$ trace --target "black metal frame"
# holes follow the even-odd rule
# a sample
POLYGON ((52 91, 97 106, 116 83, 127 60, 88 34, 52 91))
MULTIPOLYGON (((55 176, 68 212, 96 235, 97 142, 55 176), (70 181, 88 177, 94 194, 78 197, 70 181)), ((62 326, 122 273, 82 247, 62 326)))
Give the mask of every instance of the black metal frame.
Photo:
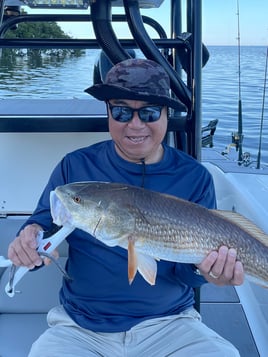
MULTIPOLYGON (((173 113, 170 123, 170 130, 174 131, 174 137, 175 145, 187 152, 195 158, 200 159, 201 153, 202 138, 201 117, 201 78, 202 60, 201 19, 202 11, 201 0, 186 0, 187 6, 187 31, 192 33, 193 44, 190 68, 192 69, 187 75, 187 84, 191 98, 187 116, 184 116, 179 113, 173 113)), ((7 39, 3 38, 7 29, 21 22, 34 21, 76 21, 91 22, 91 15, 56 15, 22 15, 8 20, 0 27, 0 48, 23 48, 27 47, 38 48, 81 48, 94 49, 99 48, 99 42, 95 39, 69 39, 60 40, 50 39, 46 40, 42 39, 7 39)), ((174 16, 172 17, 171 32, 175 36, 172 38, 167 38, 165 32, 159 24, 154 20, 146 16, 142 17, 143 22, 153 27, 159 35, 160 39, 154 39, 153 42, 156 47, 162 49, 173 49, 173 54, 172 63, 175 73, 180 75, 181 67, 177 54, 177 50, 186 46, 184 40, 180 37, 181 33, 181 0, 171 0, 171 6, 174 16)), ((12 130, 12 119, 15 126, 18 125, 18 120, 9 116, 5 117, 1 116, 0 127, 0 131, 5 131, 12 130)), ((64 124, 64 118, 52 118, 58 121, 58 130, 63 131, 66 124, 66 131, 70 131, 72 125, 68 125, 69 117, 64 124)), ((137 44, 135 40, 131 39, 126 40, 120 39, 120 45, 125 48, 137 48, 137 44)), ((129 21, 125 15, 112 15, 112 21, 129 21)), ((52 120, 44 123, 45 131, 49 130, 51 124, 51 131, 54 131, 56 125, 52 125, 52 120)), ((30 117, 28 117, 29 122, 27 127, 32 126, 34 131, 34 124, 30 117)), ((81 123, 85 120, 80 118, 81 131, 85 130, 85 125, 81 123)), ((135 0, 126 0, 126 2, 135 2, 135 0)), ((23 127, 17 126, 16 131, 23 127)), ((89 129, 94 128, 90 124, 89 129)), ((38 118, 39 123, 42 118, 38 118)), ((44 121, 49 118, 43 118, 44 121)))
MULTIPOLYGON (((30 14, 26 14, 11 18, 1 24, 0 31, 0 37, 3 38, 7 30, 8 30, 15 25, 24 22, 45 22, 49 21, 56 22, 85 22, 89 23, 93 20, 91 14, 86 15, 76 14, 45 14, 41 15, 37 14, 28 15, 30 14)), ((144 23, 152 27, 158 34, 160 38, 167 38, 166 32, 163 28, 158 22, 151 18, 147 16, 142 16, 144 23)), ((126 22, 127 20, 125 15, 121 15, 112 15, 112 22, 126 22)), ((71 41, 70 43, 68 39, 65 39, 66 45, 71 46, 76 45, 77 39, 71 41)), ((97 49, 99 45, 95 39, 94 41, 96 44, 97 49)), ((49 45, 50 39, 45 40, 49 45)), ((24 47, 25 45, 25 41, 29 40, 23 39, 21 40, 24 41, 24 47)), ((41 41, 41 45, 44 46, 44 43, 41 41)), ((37 38, 36 42, 40 41, 37 38)))

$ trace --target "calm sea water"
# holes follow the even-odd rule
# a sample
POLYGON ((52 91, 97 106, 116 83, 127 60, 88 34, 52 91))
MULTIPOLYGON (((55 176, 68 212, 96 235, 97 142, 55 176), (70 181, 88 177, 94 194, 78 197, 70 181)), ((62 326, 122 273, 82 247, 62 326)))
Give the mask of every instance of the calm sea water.
MULTIPOLYGON (((215 135, 214 143, 216 148, 220 151, 226 146, 231 143, 231 133, 238 130, 238 112, 239 90, 238 48, 230 46, 223 47, 219 46, 209 47, 210 55, 210 59, 203 71, 203 122, 205 123, 212 119, 218 119, 219 121, 215 135)), ((262 114, 263 110, 262 156, 262 161, 268 165, 268 90, 266 84, 266 93, 264 98, 264 87, 266 56, 266 47, 252 46, 241 47, 240 65, 243 130, 244 137, 243 144, 243 151, 249 151, 253 159, 256 159, 259 145, 260 129, 262 114), (263 105, 263 97, 264 99, 264 108, 263 105)))
MULTIPOLYGON (((59 58, 44 58, 41 62, 35 63, 31 62, 25 57, 18 57, 15 63, 1 64, 0 69, 0 99, 11 98, 89 98, 83 91, 92 84, 92 70, 99 51, 87 51, 85 55, 81 57, 67 58, 63 60, 59 58)), ((219 121, 214 139, 214 145, 217 150, 223 151, 227 145, 231 143, 231 133, 237 130, 238 106, 238 47, 209 46, 210 58, 203 71, 203 124, 205 125, 211 120, 217 118, 219 121)), ((241 94, 243 114, 243 131, 244 135, 243 150, 251 153, 252 159, 256 158, 258 150, 263 97, 266 54, 266 47, 241 47, 241 94)), ((268 165, 268 99, 265 98, 262 144, 262 161, 268 165)))

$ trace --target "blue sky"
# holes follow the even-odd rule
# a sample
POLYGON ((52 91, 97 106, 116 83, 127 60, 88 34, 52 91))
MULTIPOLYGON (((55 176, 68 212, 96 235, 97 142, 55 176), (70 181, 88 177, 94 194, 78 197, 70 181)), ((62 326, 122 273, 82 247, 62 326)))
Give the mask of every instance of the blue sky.
MULTIPOLYGON (((237 43, 238 18, 237 13, 237 0, 203 0, 202 3, 203 17, 202 21, 203 25, 203 42, 208 45, 236 45, 237 43)), ((268 45, 268 0, 240 0, 239 2, 240 36, 242 45, 268 45)), ((156 14, 155 15, 163 25, 169 14, 169 1, 165 0, 159 9, 152 10, 151 12, 156 14), (165 12, 166 16, 163 15, 165 12)), ((168 28, 167 21, 164 26, 168 28)), ((148 16, 151 13, 147 10, 148 16)))
MULTIPOLYGON (((203 37, 205 43, 216 45, 216 44, 231 45, 237 43, 237 22, 238 18, 237 13, 237 0, 203 0, 203 37)), ((240 36, 242 45, 268 45, 268 0, 240 0, 239 2, 240 36)))
MULTIPOLYGON (((238 24, 237 7, 237 0, 203 0, 203 42, 207 45, 237 45, 238 24)), ((240 0, 239 5, 240 33, 241 45, 268 45, 268 0, 240 0)), ((165 0, 158 9, 143 10, 142 13, 156 19, 169 33, 169 25, 168 20, 170 0, 165 0)), ((89 29, 85 24, 76 24, 71 26, 68 24, 61 25, 66 32, 73 36, 88 37, 89 29)), ((122 27, 116 24, 115 29, 119 37, 126 37, 126 26, 122 27)), ((114 13, 118 13, 122 12, 119 8, 115 8, 114 13)), ((27 7, 26 11, 32 12, 27 7)), ((154 37, 153 32, 151 37, 154 37)))

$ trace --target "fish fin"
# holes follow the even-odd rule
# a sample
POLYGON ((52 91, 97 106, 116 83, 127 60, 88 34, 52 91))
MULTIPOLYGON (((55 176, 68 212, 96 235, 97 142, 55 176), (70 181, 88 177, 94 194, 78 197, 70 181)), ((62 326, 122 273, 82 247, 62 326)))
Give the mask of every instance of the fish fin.
POLYGON ((226 219, 231 221, 237 225, 249 234, 253 236, 263 244, 268 247, 268 235, 264 232, 251 221, 247 218, 240 214, 236 212, 231 211, 219 210, 211 210, 217 215, 219 215, 226 219))
POLYGON ((137 256, 135 250, 135 241, 130 237, 128 240, 128 276, 129 284, 131 284, 135 277, 137 270, 137 256))
POLYGON ((149 256, 142 253, 138 253, 137 255, 138 265, 138 270, 139 272, 146 281, 151 285, 155 285, 156 276, 157 272, 157 264, 155 259, 149 256))

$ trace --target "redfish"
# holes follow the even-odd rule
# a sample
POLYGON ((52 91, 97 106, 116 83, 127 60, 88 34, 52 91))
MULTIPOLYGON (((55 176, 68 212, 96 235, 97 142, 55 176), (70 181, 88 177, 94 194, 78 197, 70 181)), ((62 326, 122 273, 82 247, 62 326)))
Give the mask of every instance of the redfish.
POLYGON ((51 194, 51 211, 54 222, 59 225, 71 225, 87 232, 108 246, 119 246, 128 250, 128 276, 130 284, 138 271, 149 284, 155 285, 158 260, 197 264, 201 262, 210 251, 217 250, 223 245, 237 250, 237 257, 243 264, 246 275, 253 282, 268 288, 268 236, 254 224, 244 217, 234 212, 217 210, 210 210, 199 205, 176 197, 120 183, 90 182, 76 182, 57 187, 51 194))

